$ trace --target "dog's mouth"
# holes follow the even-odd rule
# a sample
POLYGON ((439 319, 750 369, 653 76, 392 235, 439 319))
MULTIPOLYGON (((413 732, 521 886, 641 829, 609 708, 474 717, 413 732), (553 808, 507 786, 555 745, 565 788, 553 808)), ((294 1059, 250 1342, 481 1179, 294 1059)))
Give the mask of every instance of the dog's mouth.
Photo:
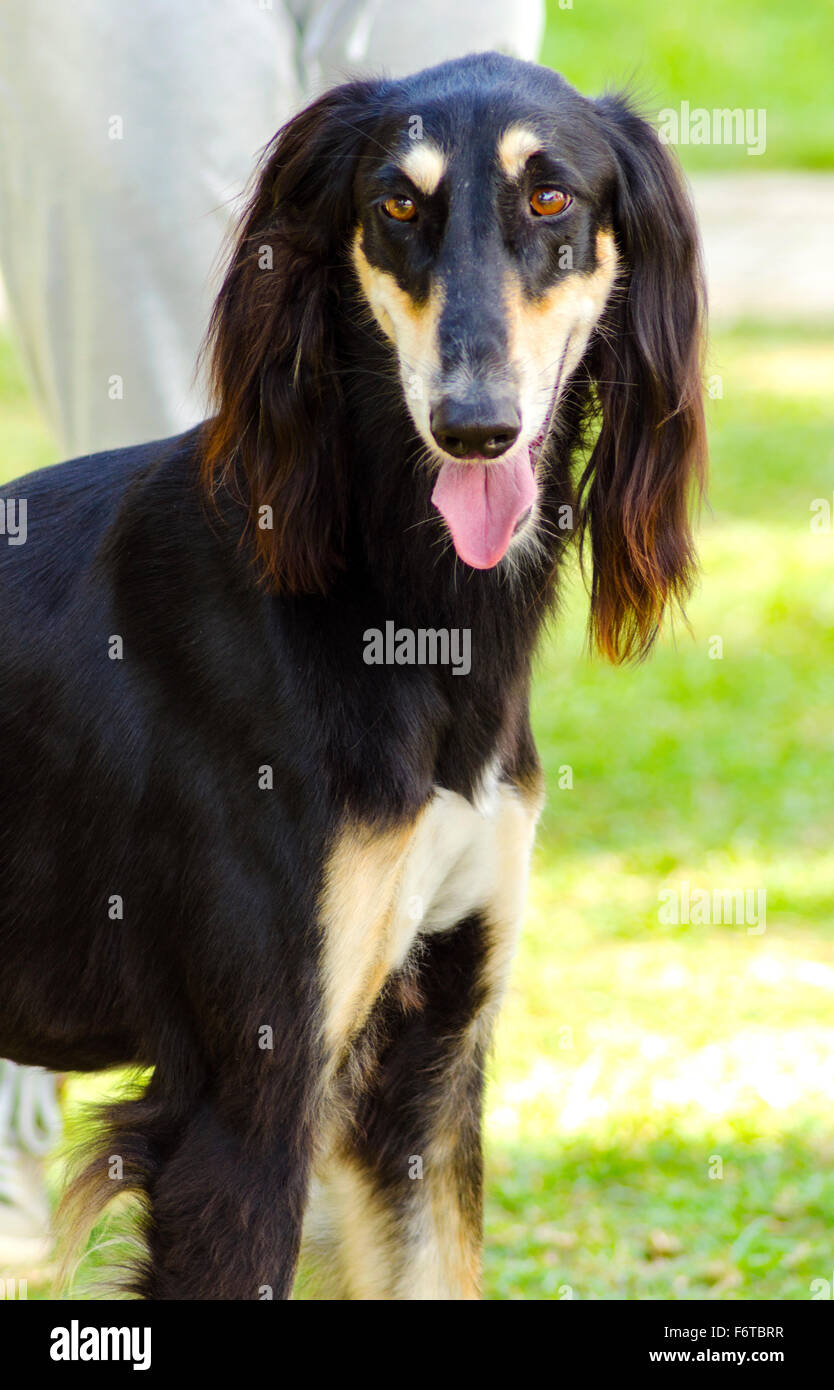
POLYGON ((526 445, 520 448, 515 447, 496 461, 474 458, 466 461, 446 460, 440 469, 431 499, 446 521, 457 553, 471 567, 482 570, 493 568, 505 555, 517 526, 536 500, 533 451, 526 445))
POLYGON ((557 380, 544 423, 536 437, 527 444, 516 445, 504 455, 493 460, 476 457, 460 461, 449 458, 442 464, 430 500, 446 520, 457 555, 472 568, 483 570, 494 568, 504 557, 513 539, 523 528, 534 506, 537 495, 536 467, 551 425, 559 384, 557 380))
POLYGON ((572 329, 564 344, 548 406, 539 432, 529 443, 516 445, 498 459, 474 458, 460 461, 447 458, 442 465, 430 499, 446 521, 458 556, 473 568, 483 570, 494 568, 504 557, 513 539, 523 527, 535 504, 538 489, 536 468, 554 421, 566 358, 573 335, 572 329))

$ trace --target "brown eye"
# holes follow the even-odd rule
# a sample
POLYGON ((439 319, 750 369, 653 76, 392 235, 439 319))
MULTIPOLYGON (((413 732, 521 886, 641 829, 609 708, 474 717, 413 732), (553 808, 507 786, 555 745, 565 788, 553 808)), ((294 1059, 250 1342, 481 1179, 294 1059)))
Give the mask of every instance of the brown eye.
POLYGON ((386 214, 395 220, 402 222, 412 220, 416 215, 416 205, 411 198, 403 196, 389 198, 382 205, 386 214))
POLYGON ((531 209, 537 216, 553 216, 562 212, 572 203, 572 198, 556 188, 544 186, 536 189, 530 200, 531 209))

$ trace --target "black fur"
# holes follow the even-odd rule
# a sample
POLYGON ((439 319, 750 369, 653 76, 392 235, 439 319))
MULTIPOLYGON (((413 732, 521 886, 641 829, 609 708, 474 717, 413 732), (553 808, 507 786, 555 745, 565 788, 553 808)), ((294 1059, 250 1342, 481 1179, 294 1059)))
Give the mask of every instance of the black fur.
MULTIPOLYGON (((0 1055, 65 1071, 135 1062, 156 1068, 147 1096, 114 1112, 100 1154, 123 1154, 126 1180, 148 1198, 148 1258, 136 1281, 146 1298, 256 1298, 262 1285, 289 1296, 321 1107, 321 1000, 316 906, 328 849, 346 816, 385 828, 410 821, 439 784, 469 797, 496 755, 505 779, 527 786, 538 770, 527 711, 531 656, 554 592, 565 535, 555 524, 560 504, 579 505, 573 455, 598 408, 603 428, 581 490, 594 563, 592 624, 602 647, 615 657, 647 649, 668 598, 685 591, 691 571, 686 492, 702 451, 698 364, 700 286, 692 215, 667 152, 620 100, 586 101, 550 72, 489 54, 436 68, 405 82, 355 83, 327 94, 288 125, 269 149, 216 312, 213 344, 218 416, 182 437, 81 459, 21 479, 3 494, 28 500, 28 542, 0 548, 0 882, 0 1055), (579 270, 593 268, 595 228, 614 227, 624 276, 546 441, 542 547, 517 573, 466 570, 447 544, 387 340, 370 320, 349 262, 348 241, 412 112, 462 146, 461 188, 499 131, 516 119, 538 119, 576 186, 577 214, 566 227, 579 270), (366 666, 363 633, 390 620, 401 626, 472 629, 472 673, 462 680, 443 667, 366 666), (258 506, 274 506, 275 529, 258 532, 258 506), (273 274, 258 272, 258 247, 274 249, 273 274), (262 1026, 274 1029, 274 1050, 258 1048, 262 1026), (273 790, 258 786, 262 766, 273 768, 273 790), (123 641, 123 659, 110 659, 113 636, 123 641)), ((481 1007, 477 978, 484 929, 476 915, 414 960, 412 996, 386 995, 370 1022, 376 1059, 347 1144, 386 1189, 397 1186, 396 1154, 419 1145, 436 1086, 461 1090, 461 1199, 477 1222, 480 1203, 480 1061, 455 1080, 452 1040, 481 1007)), ((533 296, 560 275, 551 246, 512 235, 512 213, 475 207, 491 254, 473 259, 453 222, 455 180, 439 200, 417 261, 368 234, 368 251, 420 299, 441 259, 453 285, 447 330, 478 340, 478 305, 495 305, 499 257, 512 258, 533 296)), ((500 313, 483 328, 501 350, 500 313)))

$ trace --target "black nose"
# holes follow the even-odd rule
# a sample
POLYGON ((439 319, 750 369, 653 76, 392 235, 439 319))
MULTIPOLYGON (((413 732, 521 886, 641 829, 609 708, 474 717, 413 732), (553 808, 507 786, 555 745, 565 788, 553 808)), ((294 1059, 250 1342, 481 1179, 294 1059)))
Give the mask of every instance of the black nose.
POLYGON ((446 396, 431 410, 430 426, 433 437, 441 449, 456 458, 480 457, 495 458, 509 450, 519 436, 521 423, 519 409, 510 400, 497 398, 463 401, 446 396))

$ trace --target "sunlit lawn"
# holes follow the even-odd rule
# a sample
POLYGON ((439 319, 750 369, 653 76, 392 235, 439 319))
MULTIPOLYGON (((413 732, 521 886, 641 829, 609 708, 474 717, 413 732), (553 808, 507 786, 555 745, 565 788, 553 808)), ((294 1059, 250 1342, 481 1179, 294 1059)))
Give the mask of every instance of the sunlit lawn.
MULTIPOLYGON (((583 651, 584 596, 579 585, 542 654, 535 693, 535 722, 550 788, 520 952, 491 1070, 488 1127, 487 1288, 491 1298, 809 1298, 812 1279, 834 1277, 834 586, 834 535, 810 533, 811 501, 834 494, 834 348, 830 334, 748 328, 717 336, 709 369, 722 377, 723 398, 712 401, 713 483, 701 535, 703 585, 690 607, 691 633, 682 627, 642 668, 614 670, 588 660, 583 651), (766 890, 766 925, 761 934, 742 924, 669 926, 658 920, 659 891, 687 883, 693 888, 766 890), (571 769, 572 787, 558 787, 564 768, 571 769)), ((0 439, 6 476, 48 461, 54 453, 28 402, 7 342, 0 342, 0 439)))
POLYGON ((704 171, 834 167, 834 104, 829 100, 831 52, 834 48, 834 9, 828 0, 806 0, 800 10, 779 0, 614 0, 547 0, 548 23, 540 60, 559 71, 585 94, 593 97, 609 87, 631 86, 653 116, 665 107, 679 110, 685 100, 691 109, 739 109, 765 113, 766 149, 762 155, 749 155, 742 144, 684 144, 678 150, 687 169, 704 171))

